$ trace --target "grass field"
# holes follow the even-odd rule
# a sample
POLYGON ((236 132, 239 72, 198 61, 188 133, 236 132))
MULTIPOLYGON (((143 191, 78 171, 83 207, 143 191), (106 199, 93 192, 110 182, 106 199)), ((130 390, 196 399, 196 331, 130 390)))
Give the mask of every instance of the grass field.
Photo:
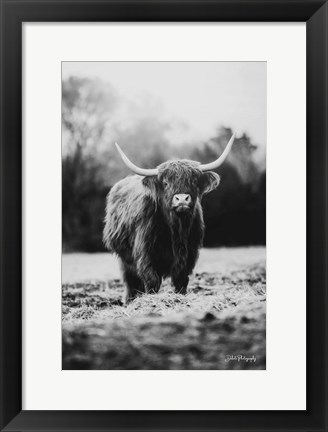
POLYGON ((165 281, 159 293, 141 296, 126 306, 123 304, 124 286, 120 278, 118 263, 114 256, 107 254, 69 254, 63 256, 62 316, 63 324, 63 369, 265 369, 266 363, 265 350, 266 318, 266 271, 265 248, 255 248, 203 249, 195 271, 190 280, 187 295, 175 294, 169 281, 165 281))

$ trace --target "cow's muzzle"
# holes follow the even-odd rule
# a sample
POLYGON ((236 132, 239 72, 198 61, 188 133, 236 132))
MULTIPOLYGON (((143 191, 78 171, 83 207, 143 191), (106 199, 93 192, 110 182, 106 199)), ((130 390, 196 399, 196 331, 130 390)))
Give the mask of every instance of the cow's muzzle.
POLYGON ((192 202, 191 197, 189 194, 175 194, 173 197, 172 202, 172 206, 174 210, 178 213, 182 213, 191 211, 191 206, 192 202))

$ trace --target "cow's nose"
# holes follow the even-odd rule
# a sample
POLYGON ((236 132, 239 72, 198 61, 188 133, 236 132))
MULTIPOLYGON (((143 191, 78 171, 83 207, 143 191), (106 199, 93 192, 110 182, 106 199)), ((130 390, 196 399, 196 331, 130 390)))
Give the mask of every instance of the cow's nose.
POLYGON ((188 194, 175 194, 173 198, 173 204, 176 205, 189 205, 191 201, 191 196, 188 194))

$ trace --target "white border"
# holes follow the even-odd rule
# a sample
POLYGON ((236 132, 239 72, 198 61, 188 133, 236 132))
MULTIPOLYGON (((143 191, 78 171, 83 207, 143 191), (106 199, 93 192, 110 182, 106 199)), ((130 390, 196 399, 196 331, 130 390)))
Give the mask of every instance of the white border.
POLYGON ((26 23, 23 27, 23 117, 24 123, 23 146, 23 184, 24 204, 23 225, 24 255, 23 282, 23 409, 46 410, 123 410, 127 409, 198 410, 226 410, 277 409, 300 410, 305 409, 305 144, 305 23, 240 24, 234 23, 146 24, 142 23, 90 24, 44 24, 26 23), (268 80, 267 217, 268 273, 267 371, 61 371, 61 325, 60 321, 61 255, 61 61, 81 61, 156 61, 267 61, 268 80))

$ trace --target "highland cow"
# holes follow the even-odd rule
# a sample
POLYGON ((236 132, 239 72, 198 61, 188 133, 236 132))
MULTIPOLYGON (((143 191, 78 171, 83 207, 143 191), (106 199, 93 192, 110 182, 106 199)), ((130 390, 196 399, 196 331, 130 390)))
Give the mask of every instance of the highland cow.
POLYGON ((108 250, 117 254, 120 259, 123 276, 127 288, 126 301, 129 302, 142 293, 158 293, 163 278, 170 277, 177 293, 185 294, 189 280, 189 276, 193 270, 197 261, 204 234, 203 214, 201 204, 202 196, 216 188, 220 181, 219 175, 212 171, 222 164, 230 151, 234 139, 233 135, 221 156, 213 162, 206 164, 188 160, 172 160, 162 163, 155 169, 143 169, 138 167, 129 160, 117 144, 117 149, 123 161, 136 175, 127 177, 114 185, 107 197, 105 224, 103 235, 104 244, 108 250))

